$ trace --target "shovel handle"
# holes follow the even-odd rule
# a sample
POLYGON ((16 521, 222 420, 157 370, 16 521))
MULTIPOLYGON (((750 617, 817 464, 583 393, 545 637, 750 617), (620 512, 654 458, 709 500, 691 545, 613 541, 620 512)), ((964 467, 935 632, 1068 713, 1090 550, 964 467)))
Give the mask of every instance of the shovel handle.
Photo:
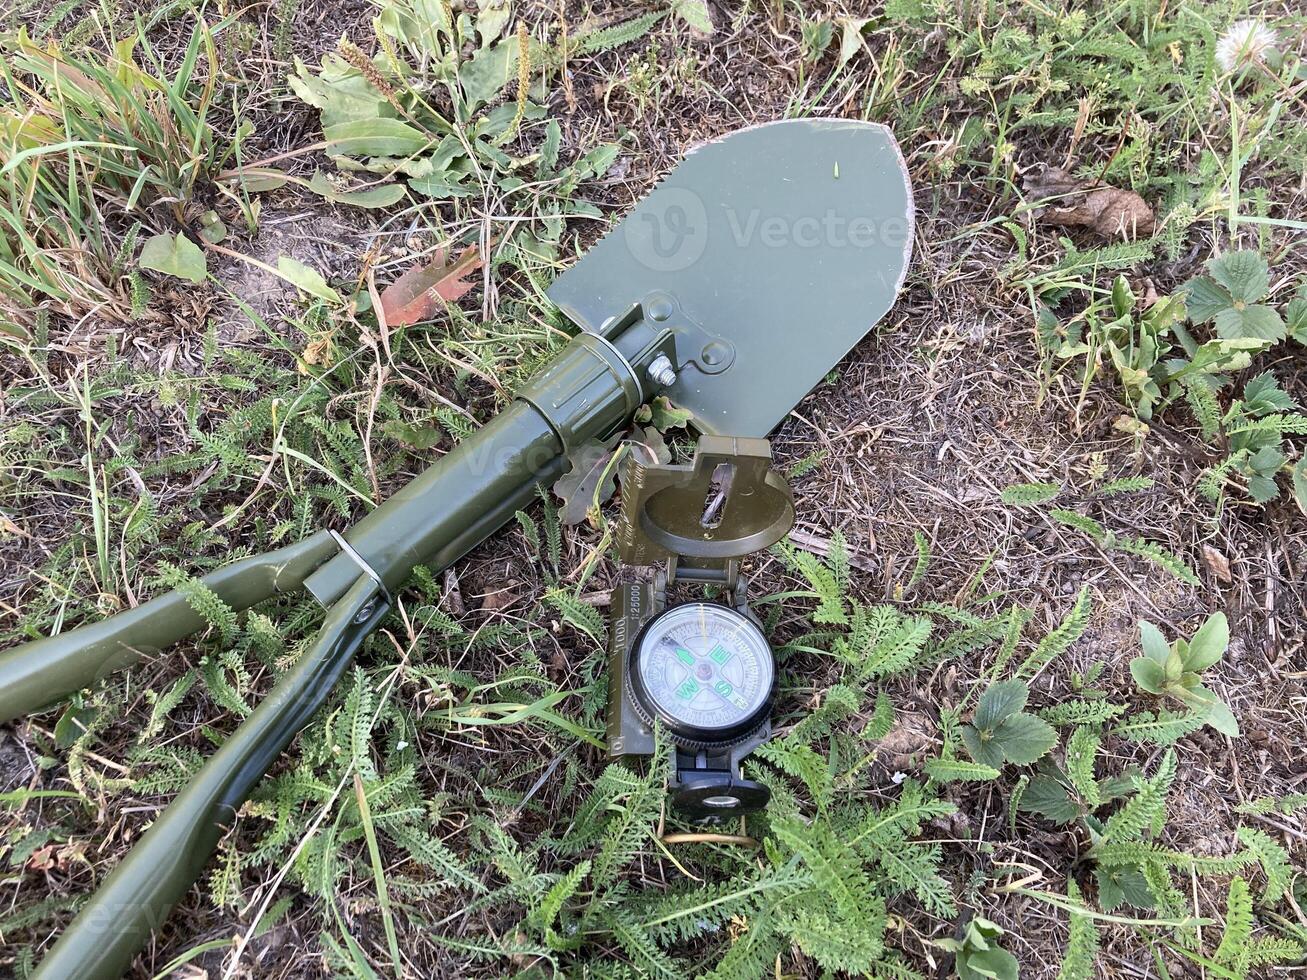
MULTIPOLYGON (((206 626, 205 620, 194 610, 181 592, 173 591, 101 621, 15 647, 0 654, 0 723, 13 720, 87 687, 108 674, 155 653, 206 626)), ((199 581, 235 610, 244 610, 276 594, 298 588, 307 576, 339 551, 329 533, 323 530, 289 546, 231 563, 202 577, 199 581)))
POLYGON ((304 724, 325 701, 362 643, 389 610, 373 579, 360 575, 344 597, 330 610, 317 640, 199 771, 92 896, 41 963, 34 980, 119 980, 150 936, 199 877, 221 837, 259 780, 304 724))

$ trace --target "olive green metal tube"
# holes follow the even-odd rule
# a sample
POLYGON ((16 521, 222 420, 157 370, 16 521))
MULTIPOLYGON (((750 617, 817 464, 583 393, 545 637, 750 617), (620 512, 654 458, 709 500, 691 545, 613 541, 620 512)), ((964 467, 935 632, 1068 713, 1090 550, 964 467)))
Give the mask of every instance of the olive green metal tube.
MULTIPOLYGON (((0 654, 0 722, 15 719, 88 686, 108 674, 155 653, 206 626, 205 620, 194 611, 181 593, 171 592, 101 621, 16 647, 0 654)), ((301 587, 306 577, 340 550, 326 530, 272 552, 240 560, 207 574, 199 580, 234 610, 246 609, 276 594, 301 587)))
MULTIPOLYGON (((628 424, 635 410, 650 393, 633 365, 670 340, 664 334, 646 329, 629 329, 613 343, 582 333, 522 390, 505 410, 346 532, 344 538, 392 590, 398 587, 418 564, 447 565, 507 521, 530 500, 534 486, 555 478, 565 465, 563 454, 590 439, 601 438, 628 424)), ((331 604, 357 572, 357 562, 344 553, 331 560, 306 580, 305 587, 325 606, 331 604)))
POLYGON ((118 980, 151 934, 199 877, 226 827, 264 773, 329 695, 360 645, 388 611, 371 579, 360 575, 343 599, 330 609, 320 636, 175 799, 86 904, 42 962, 34 977, 38 980, 118 980))
MULTIPOLYGON (((416 565, 430 562, 435 555, 506 500, 519 498, 523 486, 541 479, 539 474, 550 471, 564 451, 557 435, 541 415, 525 402, 517 401, 343 534, 346 540, 391 590, 398 588, 416 565)), ((330 606, 348 582, 358 574, 359 566, 350 554, 341 554, 325 564, 305 581, 305 587, 325 606, 330 606)), ((497 525, 485 529, 485 536, 492 532, 497 525)))

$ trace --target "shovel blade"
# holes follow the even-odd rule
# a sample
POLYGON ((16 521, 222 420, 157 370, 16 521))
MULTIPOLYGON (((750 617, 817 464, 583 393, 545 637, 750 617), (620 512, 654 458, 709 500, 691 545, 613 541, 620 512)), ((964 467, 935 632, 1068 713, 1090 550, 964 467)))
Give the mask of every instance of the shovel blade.
POLYGON ((785 120, 743 129, 693 149, 622 221, 549 287, 549 296, 582 330, 599 333, 637 303, 647 319, 664 320, 677 333, 678 379, 666 392, 675 403, 691 412, 699 432, 761 437, 770 432, 891 307, 906 274, 912 247, 913 203, 906 166, 891 132, 879 124, 833 119, 785 120))

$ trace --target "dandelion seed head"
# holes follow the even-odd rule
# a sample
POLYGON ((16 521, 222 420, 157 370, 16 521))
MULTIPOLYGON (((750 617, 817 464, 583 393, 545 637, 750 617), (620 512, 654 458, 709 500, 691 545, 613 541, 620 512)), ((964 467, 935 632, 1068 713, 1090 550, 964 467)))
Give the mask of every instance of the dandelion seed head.
POLYGON ((1246 19, 1237 22, 1228 29, 1218 42, 1215 57, 1217 62, 1224 71, 1230 72, 1264 62, 1268 51, 1273 50, 1278 38, 1274 30, 1258 20, 1246 19))

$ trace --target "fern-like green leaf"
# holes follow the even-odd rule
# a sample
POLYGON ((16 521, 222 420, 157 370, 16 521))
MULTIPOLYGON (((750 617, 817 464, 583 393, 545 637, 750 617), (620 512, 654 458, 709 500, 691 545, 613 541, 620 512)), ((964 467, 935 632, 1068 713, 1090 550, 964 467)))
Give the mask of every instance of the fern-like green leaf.
POLYGON ((1231 881, 1227 895, 1227 902, 1225 926, 1222 937, 1213 957, 1217 963, 1231 967, 1241 975, 1246 969, 1246 964, 1254 922, 1252 900, 1248 884, 1244 879, 1236 877, 1231 881))
POLYGON ((1078 699, 1039 709, 1038 715, 1056 727, 1064 727, 1102 724, 1120 715, 1126 710, 1124 706, 1104 700, 1094 700, 1078 699))
POLYGON ((925 762, 925 771, 932 781, 941 783, 958 782, 989 781, 999 778, 999 770, 989 766, 963 760, 935 758, 925 762))
POLYGON ((1112 545, 1115 549, 1140 556, 1154 563, 1181 581, 1192 586, 1197 586, 1201 583, 1197 576, 1183 560, 1167 551, 1157 543, 1128 536, 1118 536, 1112 545))
POLYGON ((1018 668, 1015 674, 1016 678, 1025 679, 1032 677, 1054 659, 1062 654, 1081 636, 1088 625, 1092 610, 1088 586, 1083 585, 1065 619, 1052 631, 1043 638, 1032 653, 1018 668))
POLYGON ((1269 904, 1277 902, 1290 888, 1294 872, 1287 851, 1266 833, 1258 829, 1244 826, 1237 829, 1238 838, 1255 856, 1266 878, 1266 884, 1262 894, 1263 900, 1269 904))
MULTIPOLYGON (((1099 944, 1098 932, 1093 917, 1083 912, 1071 911, 1068 942, 1057 980, 1091 980, 1096 976, 1095 961, 1099 944)), ((1084 902, 1079 888, 1074 881, 1067 880, 1067 897, 1077 904, 1084 902)))
POLYGON ((1067 740, 1065 752, 1067 776, 1083 801, 1092 809, 1097 808, 1101 803, 1100 789, 1095 774, 1095 761, 1100 742, 1099 733, 1091 726, 1083 725, 1076 728, 1067 740))
POLYGON ((1012 506, 1032 506, 1046 503, 1056 497, 1061 491, 1061 485, 1052 483, 1021 483, 1007 486, 999 495, 1003 503, 1012 506))

